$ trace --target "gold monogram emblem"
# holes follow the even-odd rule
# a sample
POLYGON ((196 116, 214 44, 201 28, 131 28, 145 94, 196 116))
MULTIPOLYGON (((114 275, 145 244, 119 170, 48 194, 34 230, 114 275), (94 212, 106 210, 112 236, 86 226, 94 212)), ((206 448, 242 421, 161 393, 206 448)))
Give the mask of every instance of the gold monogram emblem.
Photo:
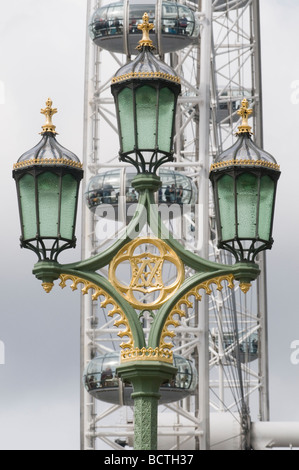
POLYGON ((182 262, 173 250, 164 242, 159 239, 153 238, 139 238, 132 241, 122 248, 112 261, 109 268, 109 280, 113 285, 134 308, 151 310, 159 308, 162 305, 177 291, 184 279, 184 267, 182 262), (168 284, 164 281, 163 277, 175 279, 168 284), (128 284, 123 280, 128 278, 128 284))

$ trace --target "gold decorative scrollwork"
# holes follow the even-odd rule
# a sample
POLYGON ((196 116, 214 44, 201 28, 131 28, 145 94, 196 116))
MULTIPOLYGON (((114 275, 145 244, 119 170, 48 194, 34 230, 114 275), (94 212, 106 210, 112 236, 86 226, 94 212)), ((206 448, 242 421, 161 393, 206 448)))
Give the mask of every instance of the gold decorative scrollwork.
POLYGON ((262 167, 280 171, 280 167, 278 164, 265 161, 266 160, 259 160, 239 159, 230 159, 232 160, 227 160, 215 163, 212 164, 210 169, 211 171, 228 167, 235 166, 237 166, 235 167, 241 166, 262 167))
POLYGON ((130 350, 134 347, 133 336, 132 332, 127 319, 125 315, 120 307, 114 299, 101 288, 95 284, 82 278, 75 276, 67 274, 60 274, 60 287, 62 288, 66 287, 66 281, 70 280, 74 283, 70 286, 73 291, 77 290, 79 284, 83 284, 82 292, 85 296, 91 288, 94 292, 92 296, 92 300, 95 301, 101 296, 105 297, 101 303, 101 307, 104 308, 108 305, 112 305, 113 309, 109 311, 108 316, 112 317, 118 314, 120 318, 115 321, 114 326, 119 327, 122 325, 125 326, 125 330, 120 331, 118 334, 119 338, 127 337, 129 341, 121 343, 120 347, 124 350, 128 349, 130 350))
POLYGON ((59 165, 72 167, 81 169, 83 168, 83 164, 82 163, 67 159, 68 158, 61 158, 57 159, 53 158, 34 158, 36 159, 31 159, 24 161, 18 162, 13 165, 13 169, 15 170, 23 168, 28 166, 41 165, 55 165, 59 165))
POLYGON ((122 82, 127 80, 138 79, 148 79, 146 78, 155 79, 160 78, 169 81, 180 84, 181 82, 180 78, 176 76, 165 73, 159 72, 131 72, 126 74, 114 77, 112 79, 111 83, 113 84, 122 82))
POLYGON ((181 260, 174 251, 162 240, 155 238, 148 238, 146 237, 133 240, 120 250, 110 264, 109 271, 109 279, 112 284, 135 309, 143 309, 145 308, 150 310, 157 309, 167 301, 180 287, 184 279, 184 266, 181 260), (169 285, 165 285, 163 278, 163 267, 165 262, 172 264, 176 269, 177 274, 175 280, 169 285), (131 278, 126 285, 117 278, 116 271, 120 265, 129 262, 131 271, 131 278), (149 250, 145 252, 136 254, 136 251, 141 245, 154 246, 153 253, 149 250), (155 299, 151 301, 146 301, 145 294, 155 294, 155 299), (144 299, 140 300, 135 296, 144 294, 144 299))
POLYGON ((189 297, 194 296, 197 301, 201 301, 202 295, 198 292, 203 289, 207 295, 211 295, 212 292, 211 285, 215 284, 219 292, 223 289, 222 281, 227 281, 229 289, 233 289, 234 285, 234 275, 224 275, 206 281, 200 284, 191 290, 180 299, 172 310, 167 319, 164 325, 161 335, 159 348, 165 351, 170 351, 173 347, 173 343, 166 342, 166 338, 174 338, 176 335, 175 331, 169 329, 171 326, 176 328, 180 325, 180 321, 173 318, 177 315, 180 319, 186 316, 186 314, 182 308, 184 306, 190 308, 194 305, 189 299, 189 297))
POLYGON ((172 364, 173 362, 173 355, 172 351, 166 350, 158 347, 154 349, 152 348, 143 348, 141 349, 137 348, 133 348, 130 350, 125 350, 121 351, 121 363, 127 362, 138 361, 157 361, 166 362, 172 364))

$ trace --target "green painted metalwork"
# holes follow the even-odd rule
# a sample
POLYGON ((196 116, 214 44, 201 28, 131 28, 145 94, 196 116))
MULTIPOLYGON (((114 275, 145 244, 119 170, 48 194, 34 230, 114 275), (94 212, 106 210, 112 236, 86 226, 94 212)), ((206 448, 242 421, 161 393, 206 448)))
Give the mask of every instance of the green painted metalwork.
POLYGON ((130 305, 114 288, 108 280, 95 272, 108 265, 121 248, 131 240, 136 238, 147 222, 154 234, 159 238, 164 240, 178 255, 183 261, 185 265, 194 269, 196 274, 185 280, 178 292, 161 308, 153 323, 148 346, 153 348, 159 346, 159 335, 167 318, 173 307, 178 301, 183 296, 190 290, 203 282, 216 277, 233 273, 235 279, 241 282, 249 282, 256 279, 259 273, 259 267, 253 263, 238 263, 233 266, 223 265, 205 260, 184 248, 179 241, 175 239, 163 223, 154 200, 154 193, 160 185, 160 180, 157 176, 144 174, 137 176, 133 183, 140 193, 138 205, 134 216, 123 236, 104 252, 91 258, 75 263, 63 265, 53 262, 40 262, 36 264, 33 273, 44 282, 52 282, 63 273, 81 277, 94 283, 105 290, 120 305, 128 319, 133 334, 135 347, 145 347, 145 341, 138 314, 130 305))
POLYGON ((217 271, 206 273, 198 273, 188 278, 170 300, 161 307, 153 322, 149 336, 148 342, 148 346, 154 348, 159 346, 162 330, 169 315, 180 299, 193 289, 199 286, 203 283, 212 279, 233 274, 235 280, 239 280, 241 275, 243 280, 251 281, 257 278, 260 272, 258 267, 254 267, 249 265, 245 266, 236 265, 234 266, 226 266, 226 269, 220 269, 217 271))
POLYGON ((136 312, 126 300, 116 291, 108 280, 99 274, 90 272, 73 269, 69 269, 66 265, 60 265, 57 263, 38 262, 35 266, 33 272, 37 278, 45 282, 52 282, 59 278, 60 274, 68 274, 72 276, 76 276, 91 282, 95 284, 102 289, 115 300, 115 302, 119 305, 127 319, 132 332, 135 347, 142 348, 146 346, 145 339, 141 323, 136 312))
POLYGON ((115 243, 106 250, 99 254, 85 260, 78 262, 66 265, 66 269, 71 269, 94 272, 108 265, 121 248, 127 244, 131 240, 136 238, 139 234, 146 223, 147 219, 145 207, 147 198, 146 194, 140 194, 138 202, 134 216, 129 224, 126 228, 125 231, 115 243))
POLYGON ((130 381, 133 385, 134 390, 132 397, 134 400, 134 419, 135 423, 134 436, 134 450, 157 450, 157 429, 158 403, 160 396, 159 390, 161 385, 165 380, 169 380, 175 376, 177 369, 171 365, 158 361, 137 361, 133 363, 121 364, 117 369, 117 374, 121 377, 123 381, 130 381))
MULTIPOLYGON (((140 174, 133 180, 133 185, 139 193, 139 199, 135 215, 122 236, 110 247, 102 253, 85 260, 70 264, 62 265, 56 262, 43 261, 36 264, 33 271, 37 278, 43 281, 52 283, 62 274, 66 274, 84 279, 94 284, 111 296, 120 307, 126 318, 132 333, 135 348, 156 348, 160 346, 161 333, 169 315, 179 300, 191 290, 206 281, 231 274, 240 282, 248 283, 256 279, 259 273, 259 267, 253 263, 238 263, 233 266, 223 265, 208 261, 185 249, 178 240, 173 237, 162 221, 153 195, 159 188, 161 184, 160 178, 152 174, 140 174), (109 265, 120 249, 133 239, 137 238, 146 223, 150 228, 156 237, 164 240, 177 254, 185 265, 195 270, 196 274, 185 280, 180 288, 158 311, 154 319, 149 336, 148 345, 146 342, 140 319, 140 313, 133 308, 112 285, 109 281, 97 272, 105 266, 109 265)), ((176 370, 171 364, 164 362, 147 360, 141 361, 134 360, 121 364, 118 370, 119 376, 133 384, 134 390, 133 396, 135 405, 135 449, 152 450, 157 449, 157 413, 160 384, 173 376, 176 370)))

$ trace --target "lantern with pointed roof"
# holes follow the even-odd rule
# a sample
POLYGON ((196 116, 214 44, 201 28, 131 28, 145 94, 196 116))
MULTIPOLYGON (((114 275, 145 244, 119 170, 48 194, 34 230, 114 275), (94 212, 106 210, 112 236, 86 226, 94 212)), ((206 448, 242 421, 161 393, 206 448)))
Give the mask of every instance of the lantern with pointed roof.
POLYGON ((242 118, 242 125, 238 127, 237 140, 235 144, 218 156, 211 168, 210 177, 213 187, 218 237, 218 246, 232 252, 238 262, 252 262, 259 252, 271 248, 273 243, 272 232, 277 181, 280 175, 280 169, 275 159, 268 153, 261 149, 253 142, 251 128, 248 123, 248 119, 253 112, 249 107, 249 102, 245 98, 238 113, 242 118))
POLYGON ((40 111, 46 118, 46 122, 42 129, 42 139, 36 146, 22 155, 14 166, 13 175, 16 182, 21 225, 21 247, 33 250, 40 260, 49 260, 56 261, 59 253, 68 248, 75 247, 76 243, 75 230, 79 185, 83 175, 82 165, 77 156, 60 145, 56 139, 56 131, 51 118, 58 110, 52 107, 52 102, 49 98, 46 103, 46 108, 40 111))
POLYGON ((173 160, 173 142, 175 118, 177 99, 181 89, 180 80, 172 68, 153 55, 154 48, 148 32, 155 26, 150 24, 148 15, 146 12, 143 16, 143 23, 137 26, 143 33, 143 37, 138 46, 139 53, 133 61, 120 68, 112 80, 111 90, 115 100, 120 140, 120 160, 134 165, 138 173, 150 173, 155 174, 160 165, 173 160))

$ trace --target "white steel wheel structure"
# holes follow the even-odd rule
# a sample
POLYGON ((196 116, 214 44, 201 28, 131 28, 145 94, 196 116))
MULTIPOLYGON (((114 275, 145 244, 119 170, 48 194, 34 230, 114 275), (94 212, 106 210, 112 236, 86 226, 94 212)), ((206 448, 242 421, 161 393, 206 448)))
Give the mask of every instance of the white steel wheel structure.
MULTIPOLYGON (((155 25, 157 53, 176 70, 182 80, 182 94, 179 98, 175 142, 175 162, 165 168, 187 175, 197 187, 197 202, 186 210, 179 226, 176 220, 170 226, 190 250, 204 257, 228 264, 232 263, 230 255, 218 250, 212 199, 208 177, 210 166, 217 154, 231 145, 239 122, 237 112, 242 99, 246 97, 254 111, 252 121, 255 142, 262 147, 262 104, 261 86, 259 0, 200 0, 196 1, 128 0, 114 2, 111 11, 121 11, 121 29, 115 33, 112 29, 112 16, 104 34, 94 43, 89 35, 95 34, 92 24, 98 10, 113 3, 100 0, 88 0, 87 21, 85 87, 84 152, 85 185, 87 190, 90 179, 101 173, 118 169, 124 175, 126 165, 118 162, 118 139, 113 97, 110 92, 110 82, 116 70, 130 58, 131 48, 130 9, 152 8, 155 13, 155 25), (179 40, 173 45, 170 36, 163 36, 167 7, 171 12, 174 4, 191 11, 200 33, 184 42, 179 40), (120 43, 124 53, 119 52, 120 43)), ((203 295, 201 302, 195 301, 192 309, 188 309, 174 340, 174 353, 190 359, 198 371, 198 384, 195 394, 176 403, 165 404, 159 408, 158 448, 171 450, 242 449, 250 448, 250 422, 269 420, 267 337, 267 310, 265 260, 263 255, 259 258, 262 274, 246 297, 236 286, 233 291, 228 286, 220 290, 214 289, 210 296, 203 295)), ((131 408, 122 406, 121 400, 117 404, 109 405, 93 398, 82 385, 81 400, 81 448, 85 450, 104 449, 121 449, 127 445, 132 447, 133 415, 131 408)), ((81 374, 94 357, 119 351, 120 340, 106 309, 86 295, 82 300, 81 347, 81 374)), ((126 214, 118 210, 118 221, 112 224, 101 210, 90 211, 85 201, 83 208, 82 259, 87 258, 101 251, 117 237, 126 223, 126 214)), ((151 319, 145 314, 142 319, 145 329, 151 319)), ((108 277, 107 270, 100 273, 108 277)), ((136 46, 139 38, 135 34, 136 46)))

